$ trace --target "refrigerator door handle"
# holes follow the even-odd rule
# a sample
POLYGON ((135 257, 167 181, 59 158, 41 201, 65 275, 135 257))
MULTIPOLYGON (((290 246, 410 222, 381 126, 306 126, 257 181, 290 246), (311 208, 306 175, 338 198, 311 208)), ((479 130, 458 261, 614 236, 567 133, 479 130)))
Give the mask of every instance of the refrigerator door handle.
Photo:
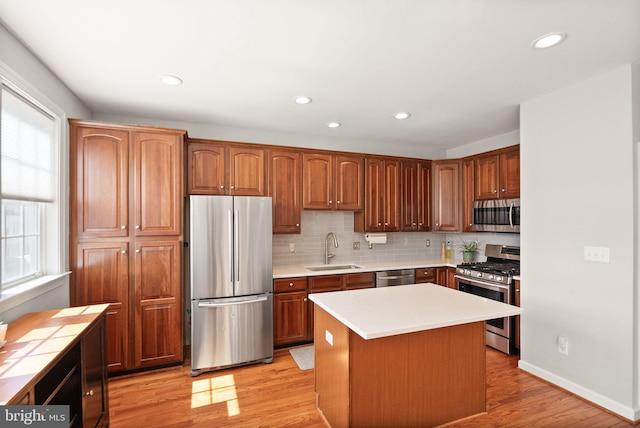
POLYGON ((198 308, 211 308, 222 307, 233 306, 263 302, 267 300, 266 296, 258 298, 249 300, 238 301, 234 302, 214 303, 210 302, 198 302, 198 308))
POLYGON ((232 232, 233 224, 232 212, 230 209, 228 212, 228 237, 229 235, 228 244, 228 250, 229 272, 229 282, 233 282, 233 260, 232 256, 233 250, 233 239, 231 239, 233 235, 233 230, 232 232))
POLYGON ((234 233, 233 237, 234 247, 233 259, 234 269, 234 280, 237 284, 240 280, 239 275, 239 246, 240 248, 239 241, 239 211, 235 209, 234 214, 234 233))

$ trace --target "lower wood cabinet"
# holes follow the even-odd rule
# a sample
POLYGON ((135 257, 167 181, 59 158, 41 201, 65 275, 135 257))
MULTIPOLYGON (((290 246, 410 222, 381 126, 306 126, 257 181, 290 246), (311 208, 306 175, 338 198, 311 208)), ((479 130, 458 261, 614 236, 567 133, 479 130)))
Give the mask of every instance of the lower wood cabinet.
POLYGON ((357 273, 274 279, 274 346, 279 347, 313 341, 314 313, 314 305, 308 298, 308 293, 315 293, 348 290, 363 288, 375 288, 375 272, 361 272, 357 273))
POLYGON ((308 329, 308 317, 307 278, 302 276, 302 278, 278 279, 274 280, 274 346, 279 346, 303 342, 310 340, 308 329))
POLYGON ((416 283, 433 283, 450 288, 456 289, 455 278, 456 268, 450 267, 432 267, 428 268, 415 268, 415 279, 416 283))

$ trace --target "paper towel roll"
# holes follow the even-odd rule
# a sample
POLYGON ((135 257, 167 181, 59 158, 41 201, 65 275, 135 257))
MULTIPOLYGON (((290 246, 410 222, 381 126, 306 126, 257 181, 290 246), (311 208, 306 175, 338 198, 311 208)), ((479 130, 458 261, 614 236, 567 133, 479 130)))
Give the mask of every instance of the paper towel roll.
POLYGON ((385 244, 387 240, 387 234, 385 233, 368 233, 366 234, 365 235, 365 240, 369 242, 371 244, 385 244))

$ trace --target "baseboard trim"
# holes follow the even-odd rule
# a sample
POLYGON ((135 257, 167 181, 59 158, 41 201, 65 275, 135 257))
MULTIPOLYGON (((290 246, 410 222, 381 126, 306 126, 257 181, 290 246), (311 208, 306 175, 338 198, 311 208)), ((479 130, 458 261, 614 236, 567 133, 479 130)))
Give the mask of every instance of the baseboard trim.
POLYGON ((518 361, 518 367, 531 374, 555 385, 592 403, 624 418, 633 423, 640 422, 640 408, 634 408, 627 406, 582 386, 539 367, 522 360, 518 361))

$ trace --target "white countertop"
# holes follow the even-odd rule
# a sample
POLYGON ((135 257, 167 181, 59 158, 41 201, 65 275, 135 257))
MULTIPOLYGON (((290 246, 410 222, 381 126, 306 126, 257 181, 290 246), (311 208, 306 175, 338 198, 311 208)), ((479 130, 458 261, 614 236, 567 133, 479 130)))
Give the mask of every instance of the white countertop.
POLYGON ((309 298, 316 304, 365 339, 372 339, 492 319, 522 314, 523 310, 517 307, 434 284, 416 284, 410 285, 309 294, 309 298))
MULTIPOLYGON (((361 267, 361 268, 314 271, 309 270, 303 265, 298 265, 278 266, 273 268, 273 279, 311 276, 352 273, 379 271, 397 269, 406 269, 419 268, 440 267, 444 266, 455 267, 462 262, 462 259, 443 259, 440 257, 418 260, 393 261, 375 262, 358 262, 352 263, 361 267)), ((347 264, 351 262, 343 262, 335 261, 331 264, 338 265, 347 264)), ((309 264, 310 267, 318 264, 309 264)))

